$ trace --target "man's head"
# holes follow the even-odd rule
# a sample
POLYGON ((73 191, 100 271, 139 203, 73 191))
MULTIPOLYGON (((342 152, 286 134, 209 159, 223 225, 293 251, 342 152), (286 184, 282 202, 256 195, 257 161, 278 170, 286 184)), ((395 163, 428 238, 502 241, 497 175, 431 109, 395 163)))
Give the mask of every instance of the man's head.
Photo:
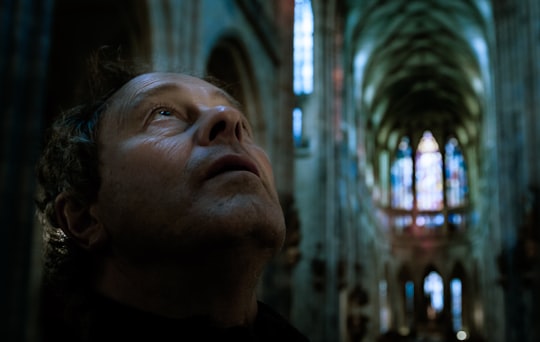
POLYGON ((88 257, 89 264, 104 257, 113 257, 139 263, 176 262, 212 249, 234 249, 240 246, 250 245, 270 256, 280 249, 284 236, 284 223, 273 180, 272 170, 267 156, 254 142, 247 120, 234 100, 218 87, 200 79, 180 74, 166 73, 146 73, 134 77, 101 102, 75 109, 59 120, 38 168, 39 179, 42 190, 37 204, 50 224, 53 248, 58 252, 54 259, 73 252, 88 257))

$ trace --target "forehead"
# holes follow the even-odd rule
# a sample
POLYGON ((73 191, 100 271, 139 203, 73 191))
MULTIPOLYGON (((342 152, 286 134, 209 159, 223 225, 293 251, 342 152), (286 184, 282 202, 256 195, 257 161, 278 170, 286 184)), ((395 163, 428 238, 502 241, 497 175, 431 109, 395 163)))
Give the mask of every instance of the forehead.
POLYGON ((105 126, 112 126, 112 129, 118 129, 131 125, 127 122, 137 118, 137 114, 142 114, 141 110, 149 103, 159 103, 163 101, 171 101, 175 103, 181 103, 187 101, 193 104, 199 104, 209 106, 226 104, 241 110, 240 106, 236 100, 223 90, 199 78, 187 75, 174 73, 149 73, 135 77, 118 90, 107 102, 107 106, 104 115, 105 126))
POLYGON ((127 104, 135 105, 147 98, 167 94, 185 94, 194 97, 206 98, 215 97, 228 101, 232 105, 237 106, 236 102, 231 96, 221 89, 201 79, 187 75, 174 73, 149 73, 135 77, 118 90, 118 92, 111 97, 111 102, 123 102, 127 104))

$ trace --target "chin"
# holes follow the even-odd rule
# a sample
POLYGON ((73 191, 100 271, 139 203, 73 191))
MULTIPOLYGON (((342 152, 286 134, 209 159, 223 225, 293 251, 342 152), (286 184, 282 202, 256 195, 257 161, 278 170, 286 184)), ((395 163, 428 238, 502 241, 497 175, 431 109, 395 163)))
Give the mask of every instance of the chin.
POLYGON ((281 251, 285 240, 285 231, 284 227, 279 229, 269 230, 262 230, 253 234, 252 241, 257 244, 261 249, 265 249, 272 252, 273 255, 281 251))
POLYGON ((206 222, 215 222, 214 228, 216 233, 221 236, 225 240, 232 239, 242 243, 246 243, 276 253, 282 248, 285 238, 285 225, 282 211, 280 205, 250 205, 244 205, 239 208, 231 208, 218 217, 215 217, 206 222))
POLYGON ((285 226, 281 216, 274 217, 270 220, 262 220, 260 215, 251 221, 249 217, 243 217, 241 221, 238 224, 230 226, 233 229, 229 230, 232 238, 237 238, 261 249, 272 251, 276 253, 280 251, 284 243, 285 237, 285 226))

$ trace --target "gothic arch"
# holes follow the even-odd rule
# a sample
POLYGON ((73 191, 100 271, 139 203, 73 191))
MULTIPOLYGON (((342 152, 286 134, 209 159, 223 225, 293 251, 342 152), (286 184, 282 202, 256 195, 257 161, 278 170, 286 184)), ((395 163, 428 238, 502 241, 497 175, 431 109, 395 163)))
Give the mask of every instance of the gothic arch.
POLYGON ((465 268, 462 263, 460 260, 456 261, 452 269, 451 276, 450 278, 459 278, 463 281, 467 281, 467 274, 465 268))
POLYGON ((446 298, 445 292, 447 287, 443 273, 433 265, 431 264, 426 267, 421 280, 419 292, 422 294, 419 299, 421 302, 420 308, 422 308, 422 312, 421 319, 425 321, 430 320, 436 320, 443 314, 433 304, 433 293, 428 294, 426 290, 426 280, 434 274, 440 278, 440 282, 436 285, 442 285, 443 302, 443 306, 442 311, 447 307, 444 304, 444 298, 446 298))
POLYGON ((223 36, 212 48, 206 63, 206 72, 209 76, 214 77, 225 83, 224 88, 243 105, 245 113, 251 124, 258 143, 264 148, 266 144, 266 126, 264 118, 262 114, 259 91, 255 78, 251 59, 244 44, 235 37, 227 36, 223 36))
POLYGON ((452 306, 453 295, 451 292, 452 281, 455 279, 459 279, 460 283, 461 301, 461 316, 462 326, 467 326, 467 323, 470 319, 470 313, 473 306, 472 303, 472 294, 470 290, 470 282, 466 270, 461 261, 456 261, 453 267, 452 271, 448 280, 448 290, 447 303, 449 308, 453 307, 452 306))
POLYGON ((404 263, 400 266, 398 271, 397 274, 397 280, 400 282, 405 282, 409 280, 414 280, 410 269, 409 265, 404 263))
POLYGON ((416 306, 418 301, 416 300, 418 291, 416 290, 418 287, 417 283, 414 278, 409 265, 404 263, 400 266, 396 276, 397 283, 399 287, 399 296, 398 300, 400 304, 400 308, 398 314, 398 322, 400 330, 407 329, 402 332, 409 333, 414 328, 415 320, 415 314, 416 306))

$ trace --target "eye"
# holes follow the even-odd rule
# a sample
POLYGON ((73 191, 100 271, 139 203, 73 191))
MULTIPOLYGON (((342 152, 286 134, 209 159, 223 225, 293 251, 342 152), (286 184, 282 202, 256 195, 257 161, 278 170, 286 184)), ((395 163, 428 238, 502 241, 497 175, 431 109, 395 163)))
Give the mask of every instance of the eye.
POLYGON ((146 127, 157 127, 169 129, 172 129, 176 131, 184 131, 190 127, 191 123, 188 109, 183 106, 175 106, 166 104, 168 105, 156 105, 150 110, 148 118, 145 124, 146 127))
POLYGON ((174 118, 186 121, 186 117, 183 114, 183 113, 178 110, 168 106, 159 106, 152 110, 152 120, 155 121, 159 121, 169 119, 174 119, 174 118))
POLYGON ((160 111, 159 109, 157 113, 158 115, 167 116, 171 116, 172 114, 170 110, 162 109, 160 111))

